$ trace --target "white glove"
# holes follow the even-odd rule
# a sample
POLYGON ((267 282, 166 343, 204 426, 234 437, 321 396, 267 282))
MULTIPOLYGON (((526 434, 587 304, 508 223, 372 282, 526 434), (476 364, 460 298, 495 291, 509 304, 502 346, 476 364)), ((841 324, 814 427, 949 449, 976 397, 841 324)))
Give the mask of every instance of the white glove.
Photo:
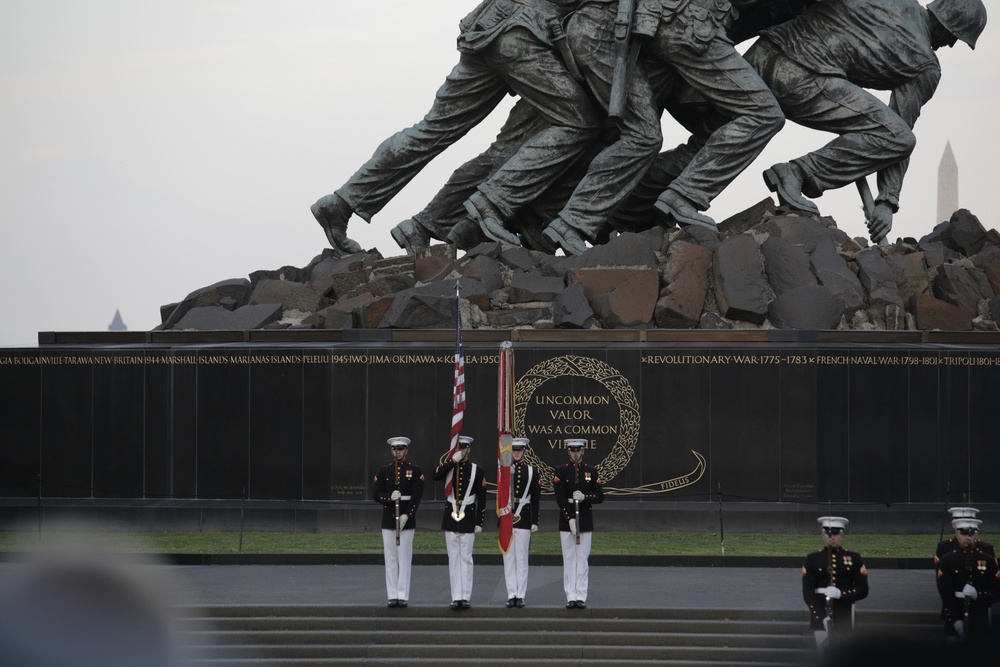
POLYGON ((825 595, 830 598, 835 600, 839 600, 842 595, 840 589, 834 586, 830 586, 825 589, 825 595))
POLYGON ((452 456, 452 460, 456 463, 462 462, 461 461, 463 457, 463 451, 459 450, 455 452, 456 453, 452 456))
POLYGON ((482 527, 477 525, 477 526, 474 527, 474 533, 477 533, 475 534, 481 533, 482 529, 482 527))
POLYGON ((577 490, 573 492, 572 500, 577 501, 584 501, 585 497, 582 491, 577 490))
POLYGON ((533 524, 532 526, 531 524, 531 532, 534 533, 538 531, 538 527, 537 524, 533 524))
POLYGON ((962 590, 964 597, 976 600, 978 596, 978 592, 976 588, 970 584, 966 584, 962 590))
POLYGON ((569 522, 569 526, 570 532, 574 534, 574 535, 577 534, 577 527, 576 520, 574 519, 570 519, 569 522))
POLYGON ((390 500, 393 501, 399 500, 401 496, 401 494, 399 490, 395 490, 391 493, 390 498, 390 500))
POLYGON ((404 515, 406 514, 400 516, 399 520, 399 524, 401 531, 405 526, 406 524, 408 519, 408 515, 404 515))
POLYGON ((824 630, 828 632, 830 628, 830 624, 831 620, 830 617, 824 617, 822 621, 822 625, 824 629, 824 630))
POLYGON ((965 628, 964 621, 960 620, 954 623, 953 626, 957 634, 960 638, 964 639, 965 635, 965 628))

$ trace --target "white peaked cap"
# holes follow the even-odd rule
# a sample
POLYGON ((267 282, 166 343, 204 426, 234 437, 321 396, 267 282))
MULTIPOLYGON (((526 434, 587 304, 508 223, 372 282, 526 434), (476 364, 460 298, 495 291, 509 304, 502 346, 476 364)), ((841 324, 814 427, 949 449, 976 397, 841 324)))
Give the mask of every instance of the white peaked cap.
POLYGON ((527 438, 514 438, 512 441, 512 446, 516 448, 526 448, 529 444, 530 440, 527 438))
POLYGON ((459 443, 472 445, 471 444, 473 443, 474 439, 473 437, 469 436, 459 436, 458 441, 459 439, 459 443))
POLYGON ((388 438, 387 443, 391 446, 404 446, 408 447, 411 441, 409 438, 402 436, 388 438))
POLYGON ((843 517, 835 516, 824 516, 817 519, 818 523, 824 528, 835 528, 846 529, 849 520, 843 517))

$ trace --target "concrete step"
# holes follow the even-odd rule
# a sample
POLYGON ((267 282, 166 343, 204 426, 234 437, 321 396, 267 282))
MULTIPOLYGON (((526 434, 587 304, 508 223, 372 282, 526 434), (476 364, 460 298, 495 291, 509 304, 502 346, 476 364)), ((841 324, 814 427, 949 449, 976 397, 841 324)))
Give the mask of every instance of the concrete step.
MULTIPOLYGON (((413 606, 403 609, 333 605, 222 605, 181 608, 177 619, 186 644, 198 650, 196 665, 353 665, 365 667, 416 665, 497 667, 517 664, 628 667, 663 665, 775 667, 807 663, 814 652, 804 610, 589 609, 577 612, 557 607, 533 607, 516 610, 486 604, 460 613, 436 606, 413 606)), ((858 624, 868 631, 883 631, 913 635, 940 630, 935 612, 902 610, 858 612, 858 624)))

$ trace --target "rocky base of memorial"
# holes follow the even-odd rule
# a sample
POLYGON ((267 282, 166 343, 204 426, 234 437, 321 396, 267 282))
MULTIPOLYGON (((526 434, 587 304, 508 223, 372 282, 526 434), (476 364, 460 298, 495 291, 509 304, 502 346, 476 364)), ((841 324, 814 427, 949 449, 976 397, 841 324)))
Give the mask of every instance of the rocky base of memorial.
POLYGON ((1000 233, 985 229, 976 216, 962 208, 922 239, 901 239, 889 246, 872 246, 864 239, 852 239, 829 218, 810 217, 786 211, 768 199, 720 224, 718 233, 693 227, 624 233, 576 257, 561 257, 493 243, 483 244, 457 257, 454 245, 436 245, 416 255, 383 258, 376 250, 345 257, 327 249, 306 266, 264 270, 196 290, 180 302, 161 307, 161 330, 338 329, 363 328, 452 328, 455 287, 460 284, 462 326, 469 329, 548 328, 791 329, 996 331, 1000 313, 1000 233))

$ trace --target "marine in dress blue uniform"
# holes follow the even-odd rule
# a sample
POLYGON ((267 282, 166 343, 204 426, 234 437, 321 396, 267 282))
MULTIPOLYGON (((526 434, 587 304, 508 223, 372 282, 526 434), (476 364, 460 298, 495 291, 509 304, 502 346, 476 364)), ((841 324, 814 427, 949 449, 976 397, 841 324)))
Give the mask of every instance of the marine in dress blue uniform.
POLYGON ((381 524, 385 561, 386 587, 389 607, 407 607, 409 599, 413 541, 416 525, 416 515, 424 487, 424 476, 420 468, 406 460, 410 438, 400 436, 387 439, 393 455, 393 462, 380 468, 375 475, 373 483, 373 498, 383 505, 381 524), (397 522, 397 500, 398 504, 398 527, 397 522))

